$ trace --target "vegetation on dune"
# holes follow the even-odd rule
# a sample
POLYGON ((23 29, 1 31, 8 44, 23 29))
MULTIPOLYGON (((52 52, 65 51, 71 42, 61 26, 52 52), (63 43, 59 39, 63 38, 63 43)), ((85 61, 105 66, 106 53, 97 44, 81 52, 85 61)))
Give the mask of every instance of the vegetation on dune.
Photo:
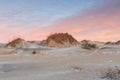
POLYGON ((33 54, 37 54, 37 52, 35 50, 31 53, 33 54))
POLYGON ((105 45, 120 45, 120 40, 115 42, 110 42, 110 41, 105 43, 105 45))
POLYGON ((15 47, 20 43, 22 43, 20 42, 24 40, 20 38, 18 38, 12 41, 7 44, 6 43, 6 47, 11 46, 11 47, 15 47))
POLYGON ((120 39, 119 41, 115 42, 115 44, 120 45, 120 39))
POLYGON ((110 42, 106 42, 105 45, 113 44, 113 43, 109 41, 110 42))
POLYGON ((102 79, 115 80, 120 80, 120 69, 116 68, 108 68, 107 70, 103 70, 105 71, 101 73, 101 77, 102 79))
POLYGON ((69 34, 67 33, 57 33, 53 34, 49 36, 48 37, 46 41, 46 44, 49 46, 55 47, 64 46, 77 45, 78 43, 78 41, 69 34))
POLYGON ((92 50, 98 49, 98 46, 95 44, 91 43, 87 41, 85 41, 81 43, 81 46, 83 49, 92 50))

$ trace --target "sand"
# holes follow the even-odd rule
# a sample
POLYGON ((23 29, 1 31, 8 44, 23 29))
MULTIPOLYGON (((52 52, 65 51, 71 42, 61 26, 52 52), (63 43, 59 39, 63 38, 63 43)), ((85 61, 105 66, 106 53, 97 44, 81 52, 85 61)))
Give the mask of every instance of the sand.
MULTIPOLYGON (((43 49, 39 51, 44 52, 41 54, 42 53, 32 54, 29 52, 33 50, 30 50, 30 49, 26 51, 26 49, 21 52, 23 53, 6 54, 8 55, 1 54, 0 57, 0 80, 106 80, 100 78, 101 76, 101 72, 105 70, 104 69, 117 66, 119 67, 120 65, 120 46, 107 46, 101 45, 102 49, 100 49, 93 51, 85 50, 80 48, 80 46, 71 47, 63 48, 55 48, 43 49)), ((36 49, 38 50, 40 49, 36 49)))

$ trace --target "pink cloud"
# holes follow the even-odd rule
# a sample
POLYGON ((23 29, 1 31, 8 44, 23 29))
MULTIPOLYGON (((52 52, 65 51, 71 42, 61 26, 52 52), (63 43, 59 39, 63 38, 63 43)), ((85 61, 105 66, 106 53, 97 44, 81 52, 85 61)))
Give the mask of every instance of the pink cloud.
MULTIPOLYGON (((47 32, 51 31, 52 32, 68 32, 70 33, 78 39, 78 40, 87 39, 99 41, 108 41, 112 40, 113 41, 120 40, 120 34, 119 36, 120 32, 119 33, 120 29, 120 12, 118 8, 116 8, 116 6, 120 8, 120 6, 116 3, 111 5, 109 4, 108 4, 102 7, 93 9, 86 11, 82 11, 84 12, 80 13, 77 15, 70 17, 67 18, 60 21, 53 25, 48 27, 45 31, 47 32)), ((114 3, 113 0, 112 2, 114 3)))
POLYGON ((60 21, 59 21, 56 23, 50 26, 46 27, 39 27, 31 31, 30 34, 31 36, 27 35, 27 38, 31 40, 32 39, 39 40, 44 39, 50 34, 52 33, 59 32, 67 32, 71 34, 76 38, 77 38, 78 40, 87 39, 98 41, 108 41, 113 40, 111 41, 119 40, 120 38, 119 33, 120 35, 119 29, 120 31, 119 25, 120 27, 120 19, 119 21, 120 15, 115 13, 116 12, 112 12, 112 13, 105 15, 102 13, 99 15, 95 14, 94 16, 94 13, 88 14, 79 14, 75 16, 69 17, 60 21), (30 37, 32 36, 32 38, 30 37))
POLYGON ((76 15, 74 15, 58 21, 52 25, 44 27, 37 25, 37 27, 35 26, 28 28, 30 27, 26 27, 26 23, 24 26, 19 24, 16 26, 13 24, 6 22, 1 22, 0 25, 0 33, 1 39, 0 37, 0 42, 8 42, 8 41, 13 39, 17 37, 21 37, 27 40, 41 40, 46 39, 46 37, 50 34, 57 32, 67 32, 73 35, 76 39, 80 40, 87 39, 97 41, 113 41, 120 40, 120 13, 119 8, 120 10, 119 0, 118 1, 108 0, 110 1, 109 4, 102 5, 102 7, 97 7, 90 9, 87 10, 87 9, 82 12, 81 12, 76 15), (15 26, 16 27, 11 27, 11 26, 15 26))

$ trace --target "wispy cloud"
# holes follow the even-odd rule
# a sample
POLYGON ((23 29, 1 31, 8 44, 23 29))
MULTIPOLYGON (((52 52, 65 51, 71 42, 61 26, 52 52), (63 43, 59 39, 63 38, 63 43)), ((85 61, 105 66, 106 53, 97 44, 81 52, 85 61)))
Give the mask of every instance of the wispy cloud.
MULTIPOLYGON (((75 3, 68 4, 67 0, 64 2, 65 8, 66 9, 59 4, 58 6, 55 4, 56 6, 57 7, 49 5, 43 6, 41 2, 41 4, 42 6, 37 7, 37 5, 35 9, 32 9, 33 4, 29 5, 26 6, 28 7, 22 8, 10 9, 10 12, 8 9, 6 14, 3 14, 3 17, 0 18, 0 37, 1 35, 0 41, 3 42, 8 42, 10 38, 11 39, 17 37, 22 37, 26 39, 27 40, 41 40, 46 38, 49 34, 57 32, 68 32, 73 35, 73 36, 79 40, 86 39, 101 41, 115 41, 120 39, 120 15, 120 0, 97 0, 93 1, 93 0, 89 1, 86 5, 87 0, 81 0, 79 1, 75 0, 77 3, 75 7, 75 3), (83 6, 77 6, 81 4, 83 6)), ((62 1, 59 2, 63 5, 62 1)), ((54 2, 54 3, 58 3, 56 2, 58 1, 54 2)), ((75 1, 70 0, 73 2, 75 1)), ((52 1, 51 4, 53 4, 52 1)), ((47 4, 49 3, 48 1, 47 4)))
POLYGON ((107 41, 112 40, 114 41, 120 39, 120 35, 119 37, 120 32, 118 32, 120 29, 120 9, 119 11, 120 7, 120 1, 118 0, 115 1, 109 0, 103 5, 99 6, 95 5, 95 7, 88 10, 85 10, 81 13, 80 13, 77 15, 71 17, 65 18, 67 19, 62 20, 56 24, 51 26, 49 30, 47 31, 51 30, 51 32, 69 32, 74 35, 77 39, 81 40, 82 39, 89 39, 101 41, 107 41), (107 35, 103 34, 106 33, 113 33, 109 35, 107 35))

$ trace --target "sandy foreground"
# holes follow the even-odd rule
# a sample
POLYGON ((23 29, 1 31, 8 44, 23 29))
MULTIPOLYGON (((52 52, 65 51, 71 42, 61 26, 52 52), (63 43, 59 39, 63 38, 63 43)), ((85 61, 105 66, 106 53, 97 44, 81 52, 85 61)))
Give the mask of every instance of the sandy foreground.
POLYGON ((106 47, 94 51, 90 51, 81 49, 80 48, 78 45, 77 47, 63 48, 57 48, 49 50, 44 50, 42 54, 25 54, 27 53, 22 54, 18 54, 0 55, 0 80, 106 80, 100 78, 101 74, 101 72, 105 70, 107 68, 118 66, 119 68, 120 64, 120 46, 106 47))

